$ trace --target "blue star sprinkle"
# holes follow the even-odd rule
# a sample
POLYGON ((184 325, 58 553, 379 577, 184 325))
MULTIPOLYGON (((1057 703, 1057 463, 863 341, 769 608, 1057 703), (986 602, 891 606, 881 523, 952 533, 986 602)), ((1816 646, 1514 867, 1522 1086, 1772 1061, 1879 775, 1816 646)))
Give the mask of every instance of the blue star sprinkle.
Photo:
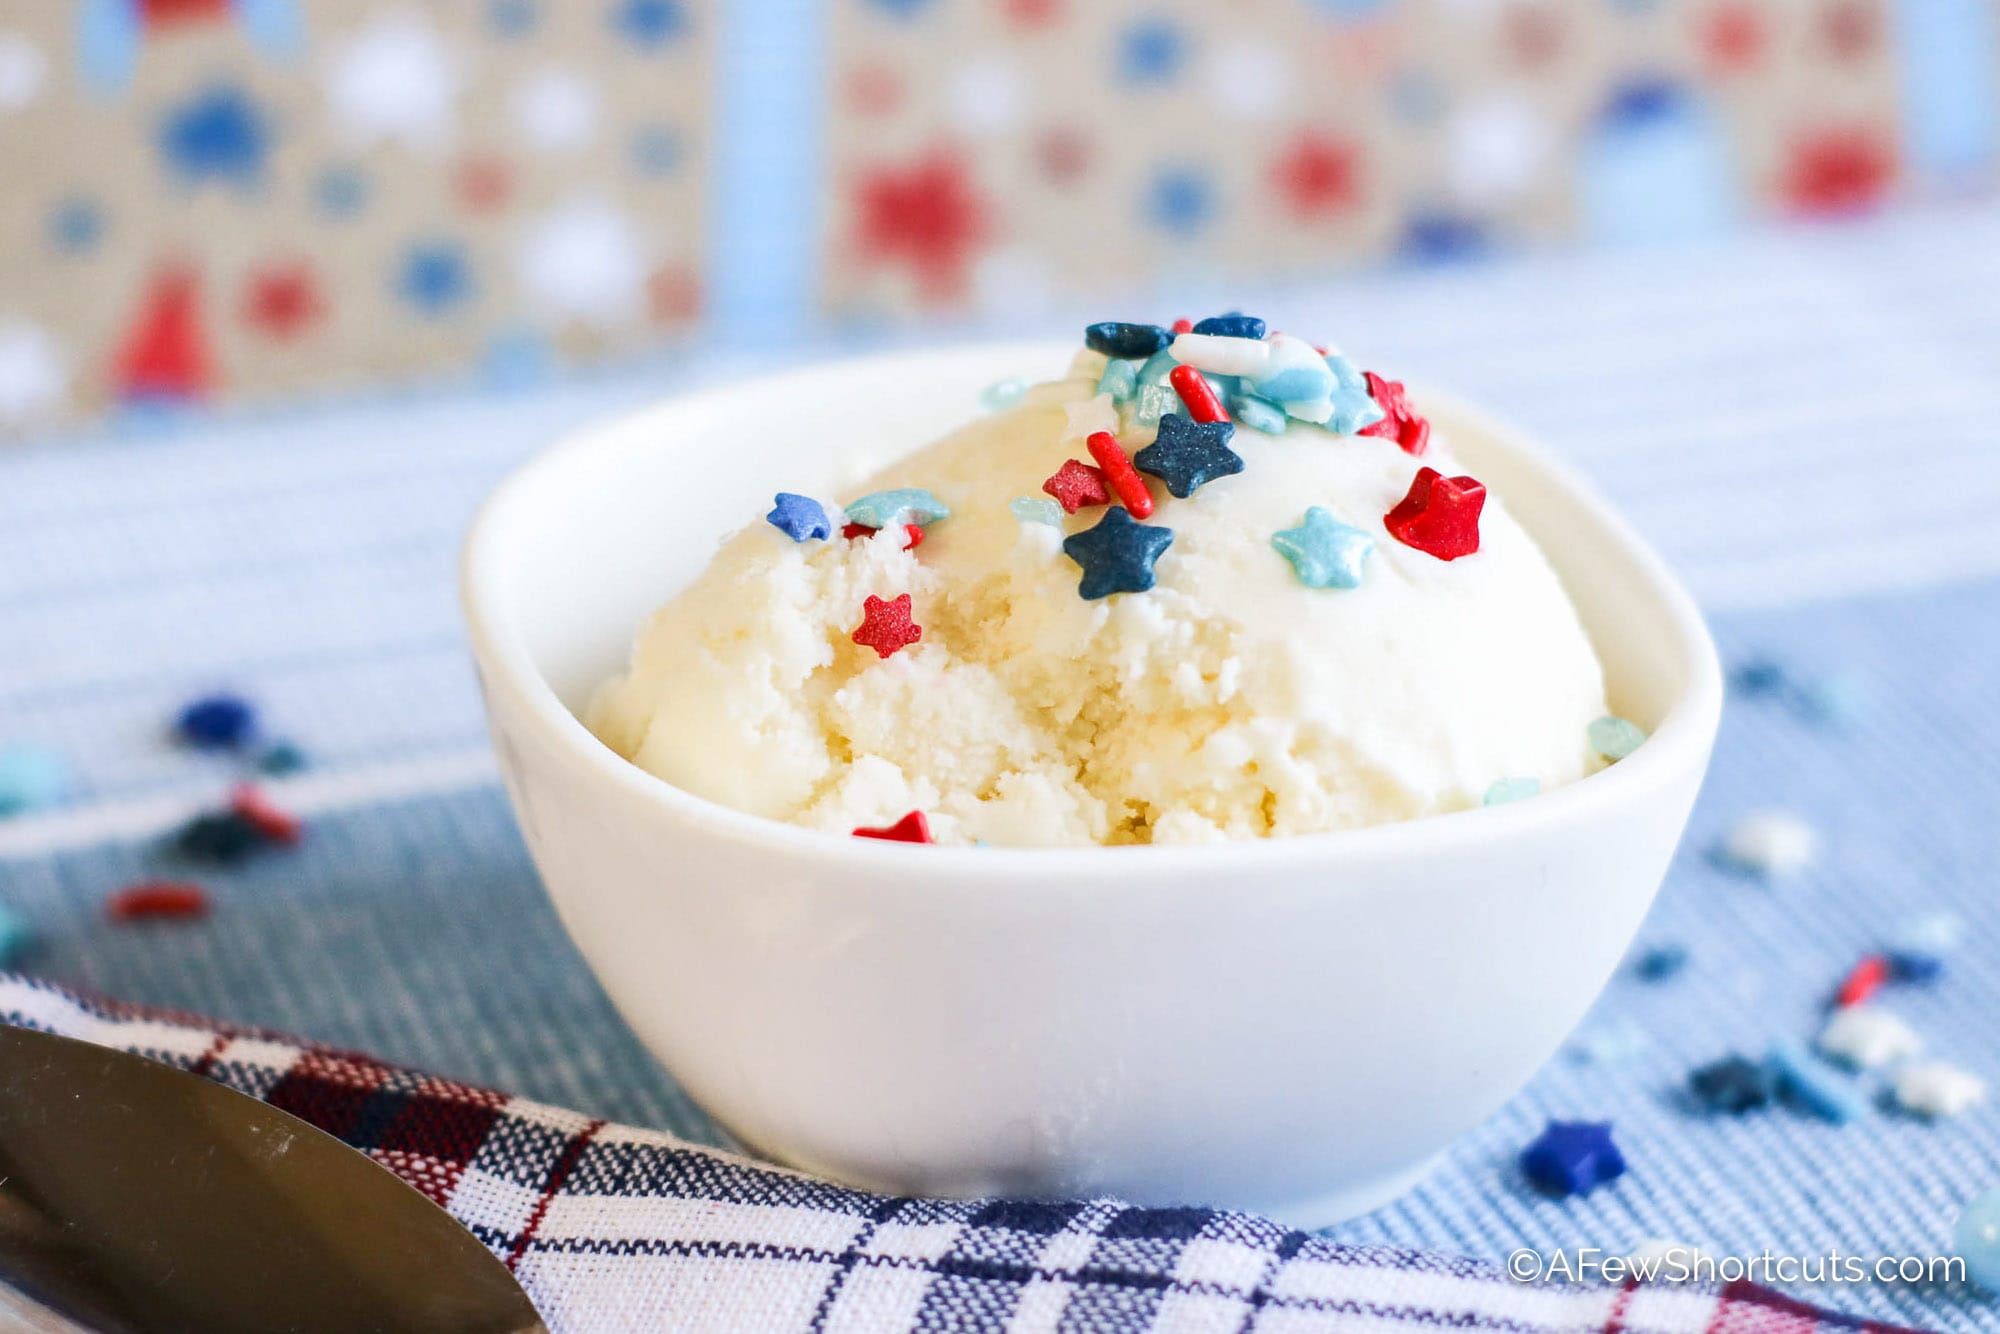
POLYGON ((1370 394, 1364 374, 1343 356, 1334 352, 1325 358, 1328 367, 1334 376, 1335 386, 1331 394, 1334 411, 1324 425, 1336 434, 1351 435, 1382 420, 1386 414, 1370 394))
POLYGON ((1800 1108, 1835 1125, 1844 1125, 1860 1117, 1865 1109, 1862 1099, 1853 1087, 1809 1056, 1794 1042, 1780 1040, 1770 1048, 1765 1063, 1778 1093, 1800 1108))
POLYGON ((832 530, 831 522, 822 505, 813 498, 795 493, 776 493, 774 508, 766 515, 767 520, 795 542, 828 538, 832 530))
POLYGON ((1171 529, 1138 523, 1123 506, 1112 506, 1095 527, 1066 537, 1062 546, 1066 555, 1084 570, 1078 591, 1085 600, 1096 600, 1117 592, 1143 592, 1155 586, 1154 563, 1175 539, 1171 529))
POLYGON ((1233 418, 1239 423, 1266 434, 1282 434, 1287 428, 1287 415, 1283 407, 1246 390, 1239 388, 1228 396, 1228 407, 1233 418))
POLYGON ((179 175, 191 185, 211 179, 243 187, 254 186, 261 177, 270 134, 263 115, 241 89, 224 85, 209 88, 166 114, 158 138, 159 149, 179 175))
POLYGON ((1496 806, 1536 797, 1540 792, 1540 781, 1534 777, 1506 777, 1494 781, 1485 792, 1482 801, 1483 806, 1496 806))
POLYGON ((1643 981, 1651 983, 1663 982, 1676 975, 1684 969, 1689 959, 1689 953, 1685 946, 1677 944, 1668 944, 1648 949, 1639 957, 1634 966, 1635 974, 1643 981))
POLYGON ((1060 529, 1062 523, 1063 511, 1058 503, 1050 498, 1020 497, 1009 502, 1010 513, 1020 522, 1043 524, 1060 529))
POLYGON ((1163 480, 1172 496, 1185 499, 1207 482, 1243 471, 1245 461, 1228 446, 1235 430, 1232 422, 1197 423, 1176 412, 1161 416, 1155 441, 1132 456, 1136 468, 1163 480))
POLYGON ((1621 1176, 1626 1169, 1625 1159, 1611 1139, 1611 1123, 1570 1122, 1550 1121, 1543 1132, 1521 1155, 1521 1168, 1535 1186, 1557 1196, 1586 1193, 1621 1176))
POLYGON ((1260 340, 1266 336, 1267 326, 1264 320, 1237 312, 1206 318, 1194 324, 1192 332, 1202 335, 1260 340))
POLYGON ((1774 1091, 1772 1076, 1764 1065, 1738 1055, 1732 1055, 1694 1070, 1689 1077, 1689 1092, 1699 1106, 1706 1112, 1739 1115, 1763 1108, 1771 1101, 1774 1091))
POLYGON ((173 729, 183 742, 198 749, 221 750, 240 748, 254 737, 257 727, 257 717, 254 705, 242 697, 230 694, 216 694, 191 701, 178 716, 173 729))
POLYGON ((1634 724, 1620 717, 1606 715, 1591 722, 1586 730, 1593 749, 1605 759, 1613 762, 1624 759, 1639 748, 1646 739, 1646 733, 1634 724))
POLYGON ((1108 361, 1098 384, 1098 393, 1110 393, 1115 403, 1122 405, 1132 400, 1138 389, 1138 366, 1133 361, 1115 359, 1108 361))
POLYGON ((950 510, 929 491, 921 488, 899 488, 869 494, 844 506, 847 523, 857 523, 879 530, 899 521, 926 527, 933 522, 949 517, 950 510))
POLYGON ((1273 547, 1290 562, 1299 581, 1309 587, 1351 589, 1360 586, 1365 562, 1374 549, 1374 541, 1363 531, 1339 521, 1324 507, 1309 507, 1300 526, 1275 532, 1271 540, 1273 547))

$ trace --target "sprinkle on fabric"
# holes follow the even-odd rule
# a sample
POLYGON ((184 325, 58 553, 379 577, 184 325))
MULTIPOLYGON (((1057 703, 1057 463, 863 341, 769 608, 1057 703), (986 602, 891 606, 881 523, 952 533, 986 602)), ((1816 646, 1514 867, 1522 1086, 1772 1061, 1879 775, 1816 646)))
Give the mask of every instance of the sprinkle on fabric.
POLYGON ((18 744, 0 747, 0 819, 54 806, 62 799, 67 780, 64 763, 54 752, 38 746, 18 744))
POLYGON ((1486 495, 1486 487, 1471 476, 1444 478, 1436 469, 1425 466, 1419 470, 1404 498, 1384 516, 1384 524, 1390 534, 1406 545, 1447 562, 1478 552, 1480 539, 1479 521, 1486 495))
POLYGON ((1589 1028, 1579 1035, 1569 1048, 1570 1057, 1579 1064, 1607 1066, 1622 1064, 1647 1049, 1649 1041, 1644 1031, 1629 1020, 1618 1020, 1589 1028))
POLYGON ((1154 498, 1115 435, 1107 431, 1097 431, 1087 438, 1086 447, 1098 466, 1105 483, 1132 516, 1142 520, 1151 516, 1154 509, 1154 498))
POLYGON ((1765 879, 1779 879, 1796 875, 1812 864, 1818 853, 1819 840, 1815 829, 1797 817, 1783 811, 1760 811, 1746 816, 1733 827, 1719 850, 1721 861, 1734 868, 1765 879))
POLYGON ((256 730, 256 711, 246 699, 230 694, 218 694, 195 700, 186 706, 178 716, 175 729, 181 740, 196 749, 219 750, 240 748, 251 740, 256 730))
POLYGON ((900 488, 873 493, 844 506, 845 521, 863 524, 878 531, 901 519, 924 526, 949 517, 950 509, 929 491, 921 488, 900 488))
POLYGON ((1430 429, 1428 420, 1417 414, 1407 398, 1403 385, 1399 382, 1386 380, 1372 372, 1363 372, 1370 395, 1384 414, 1382 419, 1358 430, 1357 434, 1393 439, 1407 454, 1421 457, 1427 450, 1430 429))
POLYGON ((1953 1252, 1964 1260, 1968 1277, 1990 1293, 2000 1295, 2000 1186, 1986 1191, 1969 1203, 1957 1219, 1953 1234, 1953 1252))
POLYGON ((1239 388, 1231 392, 1227 399, 1229 412, 1237 422, 1265 434, 1281 434, 1288 428, 1288 416, 1281 406, 1239 388))
POLYGON ((1612 1139, 1611 1123, 1551 1121, 1520 1158, 1521 1167, 1530 1182, 1545 1192, 1560 1197, 1583 1194, 1618 1178, 1626 1171, 1626 1161, 1612 1139))
POLYGON ((1271 538, 1272 546, 1289 561, 1299 582, 1311 588, 1355 589, 1361 585, 1366 561, 1375 548, 1372 538, 1362 530, 1338 521, 1326 508, 1315 506, 1308 508, 1300 526, 1278 531, 1271 538))
POLYGON ((207 915, 210 904, 206 891, 197 883, 181 881, 142 881, 115 892, 104 902, 107 915, 112 921, 133 921, 153 919, 193 919, 207 915))
POLYGON ((1738 1116, 1767 1107, 1776 1092, 1773 1077, 1766 1065, 1735 1054, 1695 1069, 1689 1076, 1688 1086, 1690 1095, 1702 1110, 1709 1113, 1738 1116))
POLYGON ((1078 593, 1086 600, 1097 600, 1115 593, 1148 591, 1155 585, 1155 561, 1174 541, 1172 529, 1138 523, 1124 508, 1113 506, 1093 528, 1068 536, 1063 542, 1064 553, 1083 570, 1078 593))
POLYGON ((1112 360, 1107 363, 1096 388, 1099 394, 1108 394, 1115 404, 1123 405, 1131 401, 1137 391, 1139 380, 1139 368, 1135 362, 1124 360, 1112 360))
POLYGON ((1161 479, 1175 498, 1186 499, 1200 487, 1218 478, 1243 472, 1244 460, 1229 447, 1235 427, 1228 421, 1198 422, 1177 413, 1161 417, 1155 440, 1134 456, 1134 463, 1142 471, 1161 479))
POLYGON ((1895 975, 1901 980, 1923 982, 1935 979, 1944 969, 1946 957, 1956 948, 1963 934, 1963 920, 1950 913, 1934 912, 1907 919, 1898 925, 1891 937, 1887 951, 1895 975))
POLYGON ((905 592, 889 602, 871 594, 865 598, 863 622, 851 633, 852 642, 875 650, 880 658, 885 659, 901 649, 920 640, 923 630, 912 621, 912 596, 905 592))
POLYGON ((25 917, 4 905, 0 905, 0 969, 10 969, 15 967, 33 946, 35 938, 33 930, 25 917))
POLYGON ((1256 340, 1265 339, 1267 328, 1265 320, 1235 312, 1223 315, 1208 317, 1192 325, 1190 331, 1197 334, 1256 340))
POLYGON ((1606 760, 1614 762, 1622 760, 1638 749, 1647 740, 1647 734, 1635 724, 1617 716, 1605 715, 1588 724, 1587 735, 1592 748, 1606 760))
POLYGON ((1106 321, 1085 326, 1085 344, 1092 350, 1114 359, 1141 359, 1149 357, 1165 349, 1173 337, 1170 330, 1153 324, 1106 321))
POLYGON ((1017 376, 993 382, 980 393, 979 404, 982 410, 989 413, 999 412, 1017 405, 1025 396, 1029 387, 1026 381, 1017 376))
POLYGON ((1897 1106, 1906 1112, 1929 1118, 1948 1118, 1958 1115, 1984 1099, 1987 1085, 1980 1077, 1944 1061, 1933 1060, 1915 1063, 1896 1072, 1892 1087, 1897 1106))
POLYGON ((303 838, 303 824, 297 817, 279 807, 264 793, 254 785, 246 783, 237 786, 231 794, 230 811, 247 823, 268 842, 289 846, 297 845, 303 838))
POLYGON ((925 813, 920 810, 912 810, 890 825, 877 827, 858 827, 853 830, 853 837, 918 844, 932 844, 933 840, 925 813))
POLYGON ((1855 1005, 1835 1010, 1823 1027, 1816 1042, 1817 1049, 1831 1060, 1855 1069, 1873 1069, 1913 1058, 1922 1052, 1923 1040, 1908 1024, 1893 1014, 1874 1006, 1855 1005))
POLYGON ((1641 954, 1634 965, 1634 973, 1641 980, 1648 983, 1659 983, 1669 980, 1684 970, 1689 960, 1689 952, 1685 946, 1677 944, 1668 944, 1650 948, 1641 954))
POLYGON ((1386 415, 1370 393, 1365 374, 1344 357, 1336 353, 1330 353, 1323 358, 1334 379, 1335 386, 1330 396, 1331 412, 1324 424, 1329 430, 1342 435, 1353 435, 1384 420, 1386 415))
POLYGON ((1055 499, 1066 513, 1075 513, 1078 509, 1108 504, 1111 498, 1106 478, 1099 468, 1071 458, 1043 483, 1043 490, 1055 499))
POLYGON ((1009 510, 1017 520, 1026 524, 1042 524, 1057 528, 1061 528, 1063 511, 1062 506, 1053 500, 1031 497, 1019 497, 1009 502, 1009 510))
POLYGON ((1778 1094, 1801 1109, 1835 1125, 1845 1125, 1860 1117, 1866 1109, 1858 1092, 1829 1069, 1812 1058, 1795 1043, 1783 1039, 1772 1045, 1765 1060, 1778 1094))
POLYGON ((274 743, 259 756, 255 765, 259 772, 270 777, 283 777, 303 771, 307 766, 307 757, 300 747, 289 741, 279 741, 274 743))
POLYGON ((1880 955, 1869 955, 1861 959, 1842 981, 1836 993, 1835 1004, 1840 1007, 1858 1006, 1875 994, 1889 978, 1890 968, 1887 959, 1880 955))
POLYGON ((1483 794, 1482 805, 1491 807, 1525 800, 1539 795, 1541 788, 1539 779, 1532 777, 1506 777, 1494 781, 1483 794))
POLYGON ((222 865, 231 865, 243 860, 264 846, 267 840, 257 827, 234 810, 199 815, 185 822, 174 835, 174 847, 180 855, 192 860, 222 865))
POLYGON ((831 521, 824 508, 816 499, 796 493, 781 492, 776 494, 774 506, 766 516, 767 520, 797 544, 808 540, 829 538, 832 528, 831 521))
MULTIPOLYGON (((902 526, 906 537, 901 549, 908 551, 921 544, 925 536, 925 529, 914 523, 906 523, 902 526)), ((871 537, 881 530, 861 523, 848 523, 843 525, 842 536, 848 540, 871 537)))
POLYGON ((1230 419, 1214 389, 1201 371, 1191 366, 1182 365, 1174 368, 1168 378, 1175 392, 1186 408, 1188 416, 1198 423, 1223 423, 1230 419))

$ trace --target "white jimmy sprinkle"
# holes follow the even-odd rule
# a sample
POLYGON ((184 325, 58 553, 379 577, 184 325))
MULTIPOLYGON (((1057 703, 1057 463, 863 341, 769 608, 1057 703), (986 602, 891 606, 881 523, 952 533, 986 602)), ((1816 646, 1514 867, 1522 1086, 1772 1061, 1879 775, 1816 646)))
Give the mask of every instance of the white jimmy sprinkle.
POLYGON ((1986 1091, 1984 1081, 1976 1075, 1945 1062, 1933 1060, 1908 1066, 1897 1073, 1894 1083, 1894 1095, 1898 1105, 1910 1112, 1929 1117, 1949 1117, 1958 1115, 1983 1099, 1986 1091))
POLYGON ((1781 811, 1760 811, 1742 818, 1729 833, 1721 849, 1724 859, 1739 868, 1767 878, 1777 879, 1794 875, 1810 866, 1818 855, 1819 838, 1815 829, 1797 816, 1781 811))
POLYGON ((1919 1035, 1901 1019, 1885 1010, 1859 1005, 1837 1009, 1822 1029, 1817 1046, 1826 1056, 1858 1069, 1871 1069, 1915 1057, 1922 1051, 1923 1043, 1919 1035))

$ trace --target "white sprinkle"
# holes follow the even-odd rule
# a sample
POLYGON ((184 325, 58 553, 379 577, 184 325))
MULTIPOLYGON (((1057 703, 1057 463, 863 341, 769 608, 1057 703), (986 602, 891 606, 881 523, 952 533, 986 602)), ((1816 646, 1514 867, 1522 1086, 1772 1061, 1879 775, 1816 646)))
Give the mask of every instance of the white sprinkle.
POLYGON ((1813 827, 1794 815, 1781 811, 1760 811, 1742 818, 1730 832, 1722 848, 1722 854, 1732 865, 1767 878, 1785 878, 1804 870, 1817 858, 1820 840, 1813 827))
POLYGON ((1269 368, 1272 352, 1271 344, 1262 340, 1190 333, 1176 335, 1169 351, 1174 360, 1212 374, 1259 377, 1269 368))
POLYGON ((1064 404, 1066 423, 1062 438, 1065 442, 1074 439, 1086 439, 1089 435, 1101 431, 1117 434, 1120 425, 1115 405, 1109 393, 1100 393, 1089 398, 1064 404))
POLYGON ((1974 1074, 1942 1061, 1933 1060, 1909 1065, 1896 1074, 1894 1084, 1896 1102, 1907 1111, 1929 1117, 1949 1117, 1957 1115, 1983 1099, 1986 1091, 1984 1081, 1974 1074))
POLYGON ((1923 1043, 1919 1035, 1901 1019, 1885 1010, 1857 1005, 1837 1009, 1826 1023, 1818 1039, 1818 1048, 1824 1055, 1858 1069, 1870 1069, 1913 1058, 1921 1052, 1923 1043))

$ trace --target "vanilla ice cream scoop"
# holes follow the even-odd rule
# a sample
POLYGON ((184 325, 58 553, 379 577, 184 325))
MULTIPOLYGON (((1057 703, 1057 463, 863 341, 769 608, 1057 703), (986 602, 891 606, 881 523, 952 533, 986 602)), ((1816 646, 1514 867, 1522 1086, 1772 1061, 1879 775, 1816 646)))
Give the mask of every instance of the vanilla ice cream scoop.
POLYGON ((1606 712, 1601 667, 1556 574, 1498 497, 1485 495, 1394 386, 1283 334, 1249 338, 1198 333, 1167 342, 1121 335, 1124 359, 1083 352, 1069 374, 888 468, 846 501, 788 495, 726 543, 703 574, 640 629, 628 671, 601 689, 589 725, 621 755, 682 789, 755 814, 847 835, 921 811, 936 842, 1019 846, 1188 842, 1280 836, 1357 827, 1474 807, 1501 780, 1533 780, 1545 793, 1598 767, 1587 728, 1606 712), (1180 399, 1225 401, 1237 422, 1200 422, 1194 407, 1162 400, 1199 371, 1180 399))

